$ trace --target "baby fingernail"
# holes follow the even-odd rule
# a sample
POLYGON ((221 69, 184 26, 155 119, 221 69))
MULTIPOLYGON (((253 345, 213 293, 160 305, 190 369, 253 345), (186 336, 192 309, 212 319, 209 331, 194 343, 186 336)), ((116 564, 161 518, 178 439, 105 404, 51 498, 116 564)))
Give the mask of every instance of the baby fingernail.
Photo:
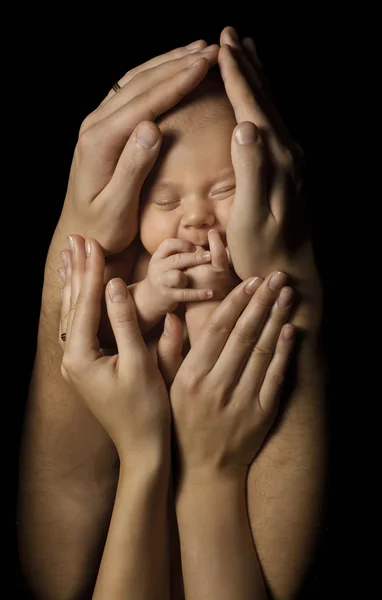
POLYGON ((270 279, 268 283, 268 285, 272 291, 277 291, 281 289, 286 282, 287 278, 286 274, 282 272, 276 272, 270 279))
POLYGON ((281 291, 278 297, 277 302, 279 306, 283 308, 287 308, 291 305, 293 298, 294 293, 293 292, 292 288, 284 287, 281 291))
POLYGON ((125 283, 118 279, 114 279, 109 282, 108 291, 109 289, 109 296, 112 302, 122 302, 126 300, 127 296, 126 287, 125 283))
POLYGON ((164 324, 164 333, 166 336, 170 336, 172 330, 173 324, 172 325, 172 320, 169 314, 167 313, 164 324))
POLYGON ((256 142, 258 138, 258 134, 256 126, 250 122, 244 122, 246 123, 241 123, 235 133, 235 137, 237 141, 240 145, 243 145, 256 142))
POLYGON ((142 125, 138 129, 136 138, 138 142, 142 147, 146 148, 150 148, 154 147, 158 140, 158 136, 152 131, 152 129, 146 126, 142 125))
POLYGON ((86 255, 89 256, 91 252, 91 244, 90 240, 86 240, 85 243, 85 247, 86 255))
POLYGON ((75 246, 74 241, 72 237, 73 236, 69 236, 67 237, 68 245, 71 251, 73 251, 75 250, 75 246))
POLYGON ((260 277, 254 277, 246 284, 244 289, 247 294, 252 295, 256 290, 262 281, 260 277))
POLYGON ((210 252, 206 252, 202 254, 202 259, 206 261, 211 259, 211 254, 210 252))

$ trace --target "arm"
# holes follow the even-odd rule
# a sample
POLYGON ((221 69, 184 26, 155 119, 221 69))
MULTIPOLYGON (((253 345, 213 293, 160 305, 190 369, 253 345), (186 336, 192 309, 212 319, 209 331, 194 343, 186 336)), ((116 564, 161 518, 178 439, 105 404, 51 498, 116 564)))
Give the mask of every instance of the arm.
MULTIPOLYGON (((87 240, 90 252, 74 265, 69 254, 62 303, 62 316, 67 333, 61 373, 70 386, 78 391, 83 401, 107 431, 117 450, 120 460, 120 477, 110 525, 93 596, 97 600, 133 598, 137 600, 167 599, 169 586, 167 502, 170 466, 170 410, 168 394, 163 380, 144 343, 138 326, 134 304, 127 291, 126 284, 120 279, 111 279, 105 292, 107 311, 116 341, 118 354, 106 357, 101 350, 97 336, 103 288, 104 259, 102 249, 94 240, 87 240)), ((77 236, 78 249, 84 249, 84 240, 77 236)))
POLYGON ((168 562, 167 549, 168 537, 167 514, 167 502, 169 479, 169 457, 150 469, 146 463, 142 467, 142 473, 136 468, 134 473, 121 462, 120 477, 111 521, 93 596, 93 600, 116 600, 130 598, 138 600, 163 600, 168 597, 168 562))
MULTIPOLYGON (((250 528, 246 504, 246 482, 249 465, 259 450, 277 411, 277 398, 293 344, 293 326, 283 327, 291 311, 291 301, 287 306, 281 299, 294 296, 291 288, 282 288, 288 277, 278 275, 277 287, 273 285, 272 274, 264 282, 259 278, 252 278, 239 286, 221 302, 181 365, 172 385, 170 394, 173 413, 174 428, 180 464, 179 482, 176 505, 186 599, 217 598, 224 600, 265 598, 263 579, 250 528)), ((171 334, 159 341, 158 352, 168 379, 172 364, 179 364, 180 349, 176 352, 172 338, 179 337, 175 315, 171 334)))
POLYGON ((69 599, 87 597, 94 584, 109 521, 118 475, 118 458, 110 438, 73 390, 68 387, 61 374, 62 351, 57 341, 60 295, 56 269, 59 265, 60 250, 66 245, 66 236, 73 231, 97 237, 109 254, 108 261, 114 269, 113 275, 124 275, 117 258, 136 233, 136 222, 131 217, 137 206, 142 182, 154 163, 160 147, 160 131, 154 123, 145 123, 158 135, 158 142, 152 149, 137 142, 138 123, 171 107, 203 78, 208 68, 207 60, 201 60, 193 70, 187 68, 197 57, 185 48, 154 59, 124 76, 121 82, 129 97, 129 83, 138 72, 144 73, 127 102, 122 90, 115 96, 113 91, 104 103, 86 119, 82 127, 72 166, 67 195, 61 216, 50 246, 46 264, 36 356, 25 415, 21 449, 18 509, 18 532, 20 557, 27 584, 39 599, 69 599), (120 121, 114 123, 113 115, 119 106, 120 121), (141 93, 139 104, 133 101, 141 93))
POLYGON ((223 600, 246 599, 266 600, 264 584, 252 536, 247 510, 245 478, 229 477, 193 484, 184 483, 180 492, 176 508, 181 548, 183 576, 189 599, 207 598, 223 600))
POLYGON ((327 453, 325 406, 325 369, 319 335, 321 318, 321 290, 306 224, 303 220, 299 193, 300 183, 298 175, 299 150, 291 139, 266 93, 266 84, 252 43, 246 40, 245 49, 230 35, 231 27, 222 33, 219 62, 227 93, 234 108, 238 123, 232 139, 232 156, 236 177, 236 193, 227 229, 227 239, 235 269, 242 278, 254 273, 261 275, 276 266, 290 274, 301 300, 292 320, 302 334, 295 362, 295 375, 284 398, 283 410, 261 452, 251 467, 248 482, 248 507, 254 536, 265 579, 272 597, 278 600, 295 598, 313 560, 322 525, 322 516, 324 503, 327 453), (245 131, 247 144, 238 143, 234 134, 241 129, 245 131), (224 43, 237 50, 234 55, 224 43), (244 63, 240 73, 236 63, 244 63), (269 162, 273 168, 270 176, 269 162))

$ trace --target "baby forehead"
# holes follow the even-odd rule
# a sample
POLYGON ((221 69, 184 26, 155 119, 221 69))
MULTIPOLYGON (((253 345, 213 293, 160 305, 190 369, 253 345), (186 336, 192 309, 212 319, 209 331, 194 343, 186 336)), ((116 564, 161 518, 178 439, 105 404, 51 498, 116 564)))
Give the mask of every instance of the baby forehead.
POLYGON ((208 126, 217 122, 233 128, 236 124, 234 113, 224 88, 208 83, 206 85, 200 86, 189 95, 184 98, 181 102, 158 118, 157 123, 164 134, 170 132, 181 136, 191 131, 205 130, 208 126))

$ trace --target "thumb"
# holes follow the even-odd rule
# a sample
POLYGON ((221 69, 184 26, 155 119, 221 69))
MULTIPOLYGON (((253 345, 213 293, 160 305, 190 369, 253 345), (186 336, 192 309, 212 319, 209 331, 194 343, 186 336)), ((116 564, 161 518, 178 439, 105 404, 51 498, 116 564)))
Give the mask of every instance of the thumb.
POLYGON ((150 121, 142 121, 135 129, 126 144, 122 152, 116 167, 112 178, 108 185, 108 190, 114 199, 115 196, 120 202, 126 202, 126 198, 130 198, 139 196, 142 184, 153 166, 159 153, 162 136, 159 127, 154 123, 150 121))
POLYGON ((173 313, 167 313, 165 321, 164 330, 158 344, 157 351, 158 361, 158 365, 160 369, 167 386, 170 387, 174 380, 178 370, 183 361, 182 351, 183 343, 183 326, 179 318, 173 313))
POLYGON ((131 356, 138 357, 147 355, 148 351, 143 339, 138 323, 135 305, 125 283, 122 279, 116 278, 109 281, 106 287, 106 297, 107 311, 116 342, 120 361, 126 363, 131 362, 131 356))
POLYGON ((250 224, 256 220, 261 219, 264 215, 268 216, 269 207, 268 207, 266 191, 266 168, 264 146, 259 130, 251 121, 239 123, 233 132, 231 148, 232 160, 235 173, 236 183, 236 187, 234 203, 235 207, 240 213, 243 219, 249 219, 250 224))

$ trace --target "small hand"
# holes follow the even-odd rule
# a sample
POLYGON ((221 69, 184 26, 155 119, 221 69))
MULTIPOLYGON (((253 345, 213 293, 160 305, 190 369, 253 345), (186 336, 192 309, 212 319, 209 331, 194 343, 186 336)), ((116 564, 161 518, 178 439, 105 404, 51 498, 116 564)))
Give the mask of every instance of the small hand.
POLYGON ((240 282, 230 266, 230 262, 228 253, 217 230, 212 229, 208 232, 208 236, 211 259, 210 263, 186 269, 185 272, 188 278, 190 287, 196 289, 200 289, 207 286, 214 291, 213 300, 221 300, 240 282))
POLYGON ((178 239, 167 239, 161 244, 153 255, 150 261, 145 282, 145 294, 162 316, 169 312, 173 312, 178 306, 180 302, 195 302, 210 299, 215 294, 209 285, 201 286, 197 289, 190 289, 188 273, 188 269, 198 269, 210 262, 211 258, 211 253, 201 248, 197 250, 195 246, 189 242, 178 239))

